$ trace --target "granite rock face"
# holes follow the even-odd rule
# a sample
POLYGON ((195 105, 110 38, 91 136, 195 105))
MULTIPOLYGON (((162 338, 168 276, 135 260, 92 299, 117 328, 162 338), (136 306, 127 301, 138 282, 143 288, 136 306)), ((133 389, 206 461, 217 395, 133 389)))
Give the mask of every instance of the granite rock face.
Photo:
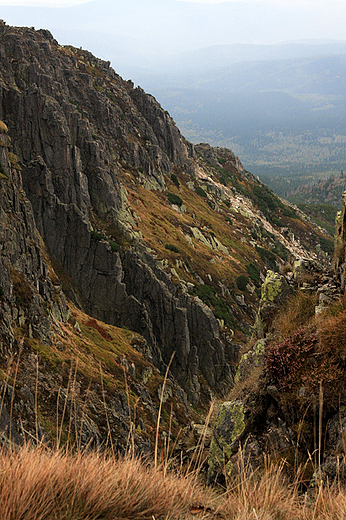
POLYGON ((8 356, 21 340, 22 335, 39 339, 45 343, 49 343, 52 333, 52 325, 55 320, 64 321, 68 318, 68 312, 60 286, 53 283, 46 263, 42 253, 42 247, 36 228, 32 207, 23 190, 21 174, 13 153, 9 152, 10 140, 6 133, 6 128, 3 124, 0 135, 0 287, 0 355, 4 357, 8 356))
MULTIPOLYGON (((37 227, 50 255, 70 277, 74 286, 70 294, 90 315, 115 325, 127 327, 142 334, 148 342, 152 360, 162 371, 175 351, 172 372, 194 403, 199 399, 199 376, 200 372, 212 388, 222 389, 230 377, 216 319, 208 307, 186 294, 181 294, 168 277, 157 266, 140 239, 131 232, 131 224, 134 220, 121 179, 127 170, 135 171, 139 181, 146 189, 162 190, 165 186, 165 176, 177 168, 189 175, 194 175, 194 147, 182 137, 174 122, 153 98, 119 77, 109 65, 86 51, 59 46, 48 31, 36 31, 26 28, 12 28, 2 23, 0 27, 0 118, 8 125, 13 147, 22 169, 23 186, 30 203, 17 201, 29 209, 31 233, 37 227), (97 233, 101 222, 104 229, 114 229, 126 239, 128 246, 119 251, 111 247, 112 232, 97 233)), ((39 249, 35 248, 34 258, 45 280, 44 264, 40 264, 39 249)), ((11 294, 10 285, 4 282, 3 288, 6 296, 11 294)), ((31 282, 39 287, 39 277, 31 282)), ((43 285, 40 291, 46 294, 48 290, 43 285)), ((46 320, 36 319, 37 323, 44 324, 46 320)))

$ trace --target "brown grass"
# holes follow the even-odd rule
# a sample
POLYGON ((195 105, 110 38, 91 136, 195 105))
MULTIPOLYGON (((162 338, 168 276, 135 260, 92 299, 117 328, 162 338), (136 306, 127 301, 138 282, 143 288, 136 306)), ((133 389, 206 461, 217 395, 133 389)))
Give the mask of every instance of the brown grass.
POLYGON ((276 466, 268 461, 264 469, 253 471, 243 460, 241 455, 226 489, 222 491, 212 490, 198 482, 198 472, 188 475, 173 473, 162 467, 155 468, 133 457, 117 458, 93 452, 71 455, 59 451, 51 452, 40 448, 32 449, 26 447, 16 451, 1 450, 0 455, 0 502, 1 520, 159 520, 178 519, 271 520, 343 520, 346 516, 346 490, 340 487, 329 487, 321 483, 304 495, 299 492, 299 476, 292 483, 285 475, 285 461, 276 466))
POLYGON ((249 471, 240 457, 240 466, 238 475, 230 483, 227 491, 224 496, 220 511, 222 510, 228 520, 255 520, 259 519, 264 520, 301 520, 308 517, 303 516, 296 484, 289 483, 284 474, 284 463, 275 466, 269 463, 266 466, 261 472, 249 471))
POLYGON ((200 504, 210 493, 202 492, 202 488, 197 485, 193 477, 178 477, 172 474, 164 476, 162 469, 155 470, 132 458, 117 459, 94 453, 74 455, 63 454, 58 451, 54 453, 46 452, 41 449, 32 450, 25 448, 17 452, 1 452, 0 457, 0 502, 1 520, 50 520, 137 519, 182 518, 195 503, 200 504))
POLYGON ((290 298, 289 298, 287 302, 274 320, 273 325, 277 336, 283 338, 288 336, 300 328, 309 324, 313 319, 315 315, 316 296, 314 295, 300 291, 290 298))
POLYGON ((0 133, 6 133, 7 135, 8 131, 8 128, 6 124, 2 121, 0 119, 0 133))
POLYGON ((318 330, 320 343, 320 347, 324 353, 328 353, 335 356, 341 361, 345 361, 346 357, 346 312, 342 312, 335 316, 329 316, 322 320, 318 325, 318 330))

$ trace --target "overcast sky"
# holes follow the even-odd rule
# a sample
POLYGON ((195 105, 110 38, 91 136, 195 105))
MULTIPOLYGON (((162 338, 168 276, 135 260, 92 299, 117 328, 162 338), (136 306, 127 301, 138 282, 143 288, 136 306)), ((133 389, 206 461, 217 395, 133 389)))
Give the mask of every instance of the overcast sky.
MULTIPOLYGON (((0 5, 7 6, 35 6, 58 7, 71 6, 86 3, 94 0, 0 0, 0 5)), ((328 8, 345 7, 346 5, 346 0, 272 0, 266 0, 267 3, 278 5, 284 5, 309 6, 313 7, 317 4, 324 5, 328 8)), ((246 3, 263 3, 263 0, 177 0, 180 1, 195 3, 209 3, 211 4, 227 2, 246 3)))
POLYGON ((0 17, 10 25, 23 25, 49 29, 61 44, 70 44, 87 49, 103 59, 109 59, 119 73, 129 77, 139 68, 162 68, 161 59, 176 53, 193 52, 207 47, 234 44, 273 44, 290 41, 313 40, 346 40, 346 0, 89 0, 0 0, 0 17))

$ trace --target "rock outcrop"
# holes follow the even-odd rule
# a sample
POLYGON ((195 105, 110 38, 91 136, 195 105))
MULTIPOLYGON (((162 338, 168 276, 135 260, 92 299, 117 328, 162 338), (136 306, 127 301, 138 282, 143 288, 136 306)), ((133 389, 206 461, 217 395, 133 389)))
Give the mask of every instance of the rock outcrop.
POLYGON ((49 344, 53 333, 52 326, 54 321, 65 321, 68 316, 68 311, 60 285, 54 284, 50 275, 47 264, 44 258, 40 238, 37 232, 32 207, 23 190, 21 172, 15 155, 9 151, 10 139, 7 133, 7 128, 1 121, 0 126, 0 297, 1 301, 0 312, 0 354, 5 359, 25 336, 38 339, 44 343, 49 344))
MULTIPOLYGON (((156 267, 139 240, 130 231, 134 216, 127 202, 127 194, 120 180, 125 168, 134 168, 139 180, 146 188, 162 190, 165 185, 165 174, 170 174, 173 168, 183 168, 189 175, 194 173, 193 146, 183 138, 172 120, 152 97, 120 78, 107 63, 93 57, 90 53, 72 48, 61 48, 48 32, 12 28, 2 24, 0 28, 1 63, 0 116, 8 125, 22 170, 24 190, 32 205, 36 226, 46 245, 48 251, 72 279, 79 302, 88 313, 102 320, 140 332, 146 338, 155 364, 162 370, 169 361, 172 353, 176 351, 171 370, 194 403, 199 399, 198 371, 202 373, 209 385, 216 388, 228 381, 230 374, 225 358, 224 347, 219 337, 217 320, 207 308, 186 294, 182 298, 168 277, 156 267), (121 251, 114 251, 111 246, 112 232, 98 233, 97 226, 101 221, 127 239, 130 246, 121 251)), ((10 290, 5 283, 5 295, 10 290)))

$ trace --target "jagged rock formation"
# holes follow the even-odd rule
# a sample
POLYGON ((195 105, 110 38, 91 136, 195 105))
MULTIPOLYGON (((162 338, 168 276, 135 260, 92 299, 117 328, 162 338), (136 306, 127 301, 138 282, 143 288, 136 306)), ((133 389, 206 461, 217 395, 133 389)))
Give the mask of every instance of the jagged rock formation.
POLYGON ((173 166, 184 168, 189 172, 193 171, 193 147, 181 135, 173 122, 154 99, 117 76, 107 63, 97 60, 90 53, 61 48, 47 31, 35 33, 32 29, 13 29, 3 24, 0 28, 1 61, 0 116, 9 126, 15 149, 19 155, 26 193, 32 204, 37 226, 49 252, 70 275, 79 292, 85 309, 91 314, 105 321, 130 328, 142 334, 148 341, 155 364, 161 368, 168 362, 173 352, 177 353, 173 362, 173 372, 194 402, 198 397, 197 369, 200 368, 211 387, 226 379, 229 374, 215 319, 203 306, 187 297, 177 298, 174 287, 165 276, 149 266, 140 249, 127 251, 121 254, 112 250, 107 240, 98 240, 92 233, 94 221, 105 219, 125 233, 133 219, 120 178, 120 165, 136 168, 145 187, 164 189, 165 183, 164 174, 171 172, 173 166))
POLYGON ((19 339, 13 330, 20 327, 22 335, 31 338, 37 338, 44 343, 49 343, 52 335, 52 321, 65 321, 69 313, 60 286, 53 283, 49 273, 48 268, 42 253, 42 246, 36 228, 32 208, 23 191, 21 175, 16 156, 9 151, 10 139, 7 134, 7 127, 1 122, 0 131, 0 242, 1 246, 0 255, 0 291, 1 295, 0 320, 0 342, 1 356, 5 358, 11 353, 14 342, 19 339))
POLYGON ((336 219, 335 247, 334 252, 334 267, 340 279, 342 287, 345 288, 346 278, 345 279, 346 269, 346 257, 345 253, 346 249, 346 203, 345 192, 342 198, 342 208, 340 212, 338 212, 336 219))
POLYGON ((257 313, 260 286, 268 269, 281 270, 285 264, 319 249, 326 237, 249 173, 231 151, 203 144, 194 148, 180 133, 173 121, 153 97, 118 76, 108 64, 84 50, 59 46, 49 31, 10 27, 0 22, 0 117, 1 122, 0 170, 0 331, 2 339, 3 368, 12 350, 25 353, 18 392, 4 387, 4 402, 14 410, 15 426, 23 437, 25 432, 38 439, 54 429, 49 421, 53 409, 68 410, 70 423, 82 434, 82 445, 100 445, 111 437, 121 449, 132 439, 137 447, 149 450, 159 397, 163 394, 167 408, 171 406, 176 430, 189 419, 189 404, 209 401, 211 392, 223 393, 230 388, 238 359, 239 345, 247 339, 257 313), (162 393, 162 377, 171 358, 172 362, 167 388, 162 393), (40 392, 42 409, 35 410, 35 388, 40 392), (71 367, 75 365, 75 382, 71 391, 71 367), (64 402, 60 399, 60 389, 65 387, 64 402), (68 299, 69 312, 61 288, 68 299))
POLYGON ((344 388, 346 374, 345 365, 346 345, 344 323, 345 317, 342 287, 335 273, 305 258, 297 262, 293 271, 283 276, 269 271, 263 284, 254 337, 262 337, 241 357, 235 377, 235 385, 229 396, 234 399, 222 404, 215 422, 208 462, 209 468, 209 479, 226 478, 237 468, 239 448, 243 449, 243 457, 252 469, 262 464, 264 454, 285 458, 290 463, 293 453, 296 461, 307 461, 307 479, 312 478, 311 486, 320 478, 330 480, 345 479, 344 406, 346 399, 344 388), (320 421, 319 430, 321 437, 318 445, 316 419, 320 421), (314 450, 314 462, 308 459, 314 450))

